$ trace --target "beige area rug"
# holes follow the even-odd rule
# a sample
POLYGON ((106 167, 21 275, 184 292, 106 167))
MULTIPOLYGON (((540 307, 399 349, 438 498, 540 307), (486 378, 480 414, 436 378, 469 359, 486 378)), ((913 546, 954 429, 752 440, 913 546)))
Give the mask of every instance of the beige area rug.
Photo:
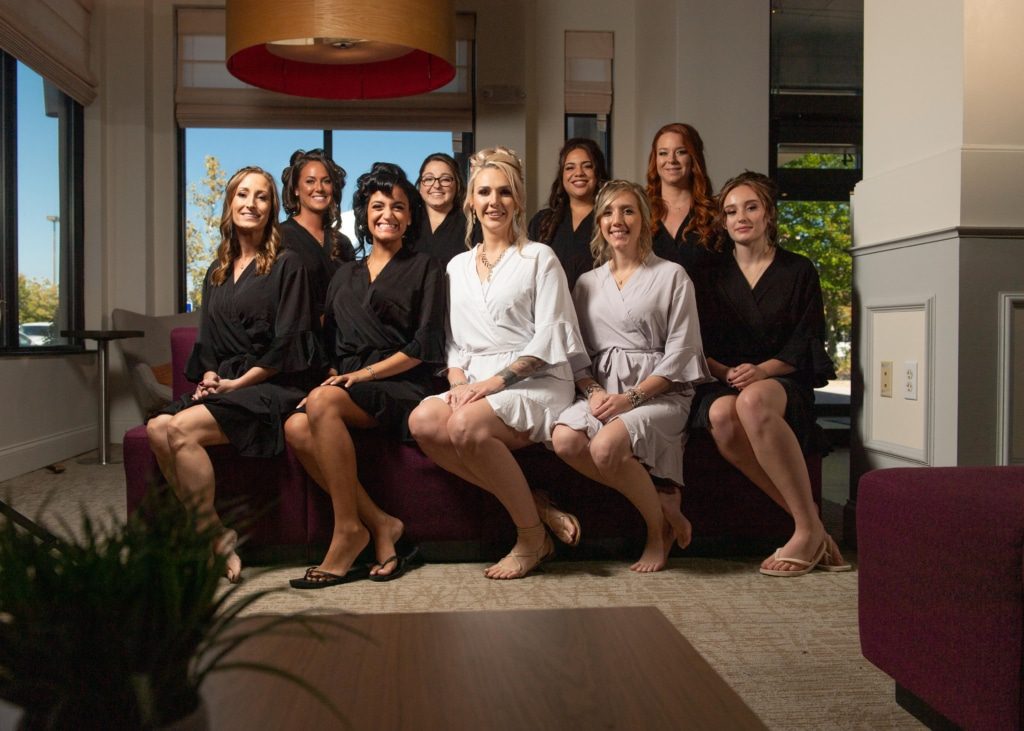
MULTIPOLYGON (((553 562, 527 579, 508 582, 488 581, 481 575, 485 564, 436 564, 424 566, 391 583, 359 582, 323 590, 303 592, 287 588, 287 578, 301 575, 302 567, 245 569, 243 591, 283 588, 254 607, 253 611, 278 613, 299 611, 373 613, 627 606, 656 605, 771 729, 919 729, 924 727, 894 703, 892 680, 861 657, 857 627, 857 573, 816 573, 797 579, 762 578, 756 571, 759 556, 733 559, 673 558, 667 571, 643 576, 629 571, 627 562, 553 562)), ((46 524, 77 523, 83 510, 94 516, 124 516, 124 480, 122 466, 87 466, 68 459, 66 473, 57 475, 41 470, 0 484, 0 495, 29 516, 37 515, 42 505, 46 524)))

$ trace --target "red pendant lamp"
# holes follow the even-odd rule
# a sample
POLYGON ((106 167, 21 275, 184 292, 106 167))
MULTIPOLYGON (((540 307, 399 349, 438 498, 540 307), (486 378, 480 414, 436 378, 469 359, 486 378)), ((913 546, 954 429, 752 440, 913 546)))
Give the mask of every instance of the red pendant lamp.
POLYGON ((327 99, 374 99, 406 96, 431 91, 448 83, 455 77, 454 0, 226 0, 227 69, 236 77, 256 87, 298 96, 327 99))

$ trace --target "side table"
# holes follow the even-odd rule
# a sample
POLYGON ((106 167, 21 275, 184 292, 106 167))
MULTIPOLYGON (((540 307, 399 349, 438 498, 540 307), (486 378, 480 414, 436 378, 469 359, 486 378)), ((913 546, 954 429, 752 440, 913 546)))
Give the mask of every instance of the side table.
POLYGON ((62 330, 61 335, 68 338, 97 340, 97 373, 99 384, 99 432, 97 458, 97 462, 102 465, 109 465, 109 405, 107 373, 108 369, 108 346, 110 341, 125 338, 143 337, 145 333, 140 330, 62 330))

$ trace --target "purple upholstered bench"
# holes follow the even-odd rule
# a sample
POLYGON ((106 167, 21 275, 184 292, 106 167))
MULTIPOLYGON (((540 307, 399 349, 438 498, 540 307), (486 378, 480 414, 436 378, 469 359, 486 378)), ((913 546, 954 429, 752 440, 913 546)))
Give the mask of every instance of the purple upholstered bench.
MULTIPOLYGON (((366 431, 355 435, 361 482, 381 507, 404 520, 409 539, 427 544, 429 558, 472 560, 495 555, 500 546, 506 548, 515 532, 496 498, 435 466, 415 445, 397 443, 366 431)), ((786 539, 792 531, 791 518, 722 458, 709 438, 694 437, 686 449, 684 511, 694 524, 696 549, 718 552, 747 548, 768 549, 786 539)), ((291 452, 274 459, 241 458, 230 445, 211 449, 219 502, 250 495, 279 501, 253 524, 249 547, 309 546, 311 560, 330 539, 332 516, 328 499, 306 475, 291 452)), ((549 490, 554 500, 578 515, 583 525, 585 545, 621 551, 621 542, 642 540, 643 524, 635 510, 617 493, 582 477, 540 445, 516 453, 532 486, 549 490)), ((128 511, 135 510, 158 473, 142 425, 128 431, 123 439, 128 511)), ((190 392, 193 387, 180 375, 195 338, 195 330, 183 328, 171 333, 175 394, 190 392)), ((821 461, 817 456, 808 458, 814 498, 820 505, 821 461)))
POLYGON ((1020 729, 1024 723, 1022 680, 1024 646, 1024 466, 881 469, 864 475, 859 482, 857 512, 859 575, 859 623, 863 655, 895 680, 897 702, 933 728, 951 724, 968 729, 1020 729))

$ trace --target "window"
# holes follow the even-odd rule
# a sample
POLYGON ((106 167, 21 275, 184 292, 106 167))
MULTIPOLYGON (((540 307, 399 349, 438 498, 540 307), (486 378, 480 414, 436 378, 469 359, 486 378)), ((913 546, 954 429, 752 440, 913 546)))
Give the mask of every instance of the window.
POLYGON ((612 163, 610 142, 611 138, 610 124, 613 95, 613 82, 612 69, 614 54, 614 34, 610 32, 566 31, 564 36, 565 72, 564 80, 565 138, 581 137, 590 139, 597 143, 604 154, 609 171, 612 163))
POLYGON ((785 246, 810 258, 817 267, 821 281, 828 329, 827 347, 841 378, 849 378, 850 364, 852 278, 850 194, 862 175, 862 85, 863 7, 858 0, 817 9, 787 0, 774 0, 771 20, 770 174, 779 185, 779 235, 785 246))
POLYGON ((342 229, 356 245, 351 201, 357 178, 378 160, 399 164, 414 181, 421 163, 428 154, 439 152, 454 153, 454 138, 452 132, 431 132, 355 130, 289 130, 188 128, 183 135, 185 166, 185 206, 183 276, 184 309, 199 306, 203 278, 220 242, 219 227, 224 187, 229 177, 242 166, 256 165, 271 173, 280 188, 281 174, 295 149, 324 148, 347 172, 346 186, 341 195, 342 229))
POLYGON ((3 127, 0 155, 4 165, 0 191, 5 217, 0 233, 0 291, 2 326, 0 330, 0 347, 5 351, 50 351, 69 347, 69 341, 59 336, 60 331, 77 327, 82 321, 81 271, 82 191, 82 107, 23 63, 8 54, 0 52, 0 123, 3 127))

